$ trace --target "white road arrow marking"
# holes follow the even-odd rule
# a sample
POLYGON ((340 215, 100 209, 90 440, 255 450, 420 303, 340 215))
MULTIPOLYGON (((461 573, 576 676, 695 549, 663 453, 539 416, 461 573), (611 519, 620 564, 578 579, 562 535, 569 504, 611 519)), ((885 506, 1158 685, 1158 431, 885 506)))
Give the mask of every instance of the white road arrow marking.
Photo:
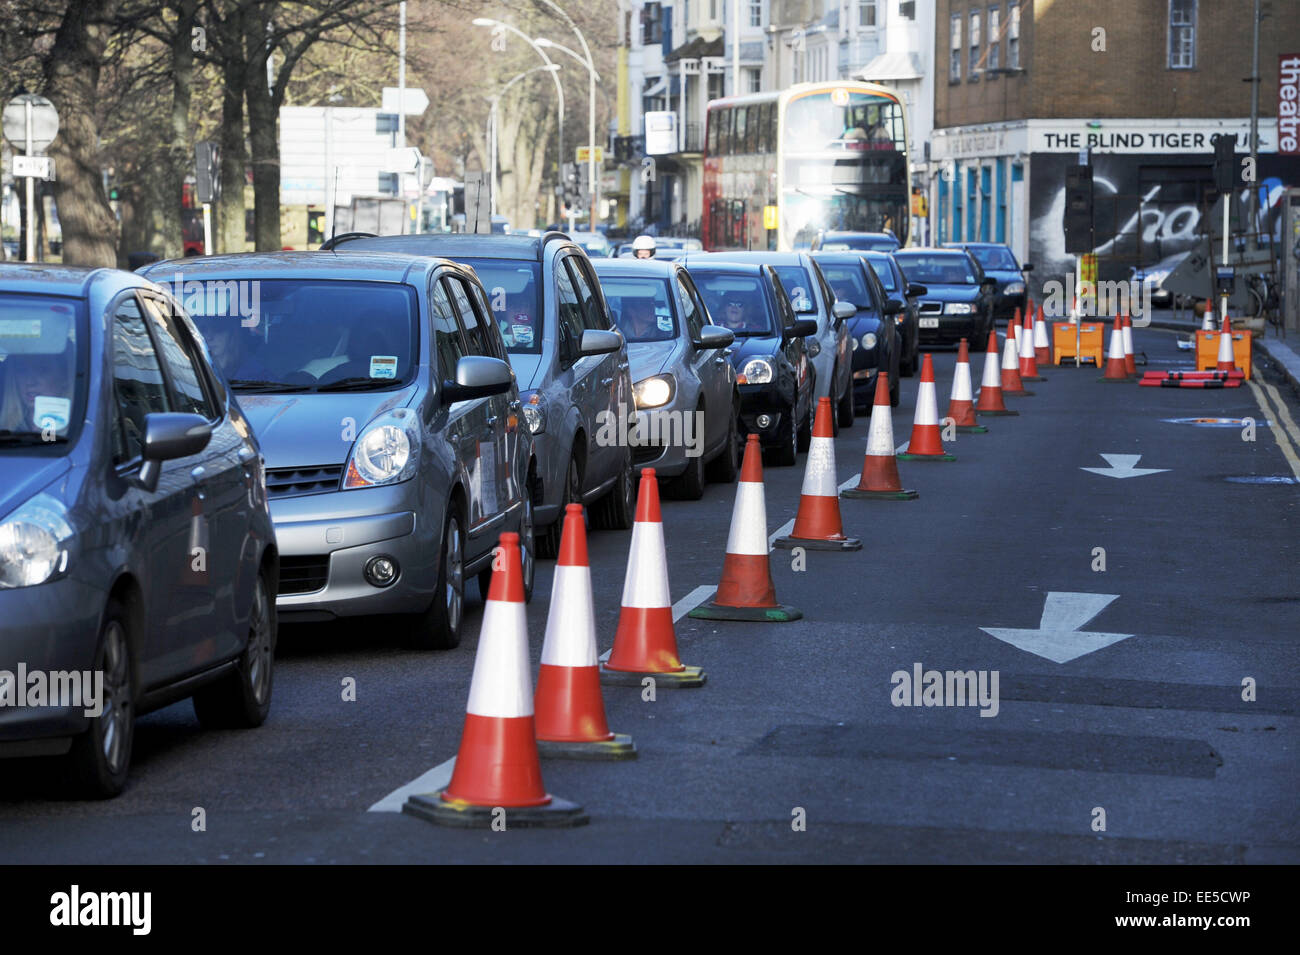
POLYGON ((979 628, 990 635, 1014 646, 1058 663, 1064 663, 1133 636, 1132 634, 1087 632, 1077 629, 1093 618, 1119 595, 1061 592, 1048 592, 1039 629, 979 628))
POLYGON ((1170 469, 1135 468, 1136 463, 1140 460, 1141 455, 1100 453, 1100 456, 1104 458, 1111 467, 1105 468, 1084 467, 1080 469, 1090 472, 1114 478, 1125 478, 1165 472, 1170 469))

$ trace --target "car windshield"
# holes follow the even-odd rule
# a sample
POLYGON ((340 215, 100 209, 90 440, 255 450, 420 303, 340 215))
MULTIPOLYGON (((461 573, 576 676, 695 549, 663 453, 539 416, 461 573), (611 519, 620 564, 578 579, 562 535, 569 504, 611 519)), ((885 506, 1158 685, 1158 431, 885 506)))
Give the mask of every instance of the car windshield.
POLYGON ((489 303, 502 334, 508 352, 512 354, 541 354, 543 338, 543 312, 540 306, 539 285, 539 267, 536 262, 479 258, 458 259, 473 267, 479 276, 487 293, 489 303))
POLYGON ((975 272, 966 256, 959 253, 951 254, 913 253, 903 252, 896 255, 896 259, 904 270, 909 280, 926 284, 974 285, 978 282, 975 272))
POLYGON ((0 297, 0 455, 16 447, 54 446, 66 443, 80 414, 84 412, 84 376, 78 377, 76 369, 84 364, 80 350, 84 348, 84 305, 77 299, 55 296, 2 293, 0 297))
POLYGON ((772 336, 773 325, 766 306, 766 300, 758 276, 690 269, 692 277, 714 322, 733 331, 737 337, 772 336))
POLYGON ((677 334, 677 326, 670 301, 667 281, 656 278, 631 278, 601 275, 601 287, 619 328, 629 343, 673 340, 677 334))
POLYGON ((184 284, 181 301, 203 335, 215 366, 238 392, 384 390, 409 381, 418 365, 418 328, 415 290, 407 286, 375 282, 284 279, 217 281, 184 284))
POLYGON ((1014 271, 1020 271, 1012 253, 1007 248, 993 246, 991 247, 973 247, 969 249, 983 268, 987 270, 1014 271))
POLYGON ((821 248, 828 251, 865 250, 891 252, 899 248, 898 239, 885 235, 860 234, 858 235, 841 235, 833 237, 827 237, 823 242, 821 248))
POLYGON ((897 291, 895 275, 888 256, 868 254, 867 258, 885 290, 890 292, 897 291))
POLYGON ((774 266, 775 270, 790 299, 794 312, 801 314, 814 314, 817 310, 816 301, 811 292, 811 278, 806 269, 801 266, 774 266))
POLYGON ((823 261, 821 265, 822 271, 831 287, 837 300, 851 303, 859 308, 859 318, 866 312, 874 311, 870 293, 862 267, 855 264, 828 263, 823 261))

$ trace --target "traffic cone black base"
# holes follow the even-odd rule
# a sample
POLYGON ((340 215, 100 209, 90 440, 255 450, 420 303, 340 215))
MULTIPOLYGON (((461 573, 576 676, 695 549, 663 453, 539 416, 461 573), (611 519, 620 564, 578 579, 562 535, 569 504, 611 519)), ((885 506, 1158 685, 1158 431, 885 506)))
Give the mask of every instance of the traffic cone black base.
POLYGON ((586 825, 591 821, 582 807, 575 803, 555 797, 546 805, 534 807, 493 807, 443 799, 441 791, 429 794, 411 795, 403 806, 402 812, 435 823, 452 827, 489 829, 501 817, 497 810, 501 809, 507 829, 520 828, 562 828, 586 825))
POLYGON ((773 540, 772 547, 786 550, 791 550, 796 547, 814 551, 856 551, 862 549, 861 539, 847 538, 843 540, 833 541, 818 539, 806 539, 787 536, 773 540))
POLYGON ((977 409, 975 414, 983 416, 1018 416, 1020 412, 1013 410, 981 410, 977 409))
POLYGON ((704 686, 707 681, 707 674, 701 667, 687 666, 681 671, 655 672, 639 672, 610 670, 601 665, 600 679, 601 685, 641 687, 646 677, 653 678, 657 687, 670 688, 692 688, 704 686))
POLYGON ((875 500, 889 500, 906 501, 918 499, 919 493, 915 490, 908 489, 897 491, 865 491, 854 488, 841 492, 841 497, 848 499, 875 500))
POLYGON ((987 433, 989 429, 983 426, 975 425, 971 426, 967 425, 960 425, 955 427, 956 432, 961 433, 987 433))
POLYGON ((897 454, 898 460, 913 461, 935 461, 952 462, 957 459, 954 455, 947 453, 936 455, 929 454, 925 455, 914 455, 905 451, 897 454))
POLYGON ((723 606, 711 601, 690 611, 688 616, 697 619, 749 622, 792 622, 803 618, 803 613, 798 609, 790 606, 780 605, 773 607, 745 607, 723 606))
POLYGON ((637 750, 630 735, 616 733, 613 740, 585 741, 560 741, 538 740, 537 745, 539 755, 544 758, 559 758, 608 761, 637 759, 637 750))

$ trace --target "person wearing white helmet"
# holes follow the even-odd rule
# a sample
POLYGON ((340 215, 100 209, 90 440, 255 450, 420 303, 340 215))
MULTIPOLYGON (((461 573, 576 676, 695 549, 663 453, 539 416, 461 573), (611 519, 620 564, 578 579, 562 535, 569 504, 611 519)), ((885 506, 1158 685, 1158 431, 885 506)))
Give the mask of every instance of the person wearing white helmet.
POLYGON ((656 243, 654 237, 646 234, 642 234, 635 239, 632 244, 634 258, 643 259, 653 258, 656 253, 656 243))

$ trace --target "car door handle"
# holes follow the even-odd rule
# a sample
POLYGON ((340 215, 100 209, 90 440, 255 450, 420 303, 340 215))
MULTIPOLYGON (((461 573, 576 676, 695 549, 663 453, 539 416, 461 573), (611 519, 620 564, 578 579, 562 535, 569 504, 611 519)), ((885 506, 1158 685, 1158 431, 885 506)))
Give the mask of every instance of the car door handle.
POLYGON ((719 356, 714 358, 714 364, 719 366, 727 364, 728 360, 725 356, 719 356))
POLYGON ((601 386, 608 386, 612 384, 615 380, 613 376, 612 376, 601 379, 601 386))
POLYGON ((496 424, 498 420, 498 416, 492 415, 485 420, 489 430, 493 428, 496 424))
POLYGON ((192 468, 189 475, 196 481, 198 481, 202 479, 205 473, 205 468, 201 464, 192 468))
POLYGON ((617 366, 617 370, 622 371, 629 369, 629 362, 625 361, 621 361, 617 366))
POLYGON ((239 458, 243 463, 251 460, 256 456, 256 452, 252 449, 247 447, 241 447, 238 453, 239 458))

